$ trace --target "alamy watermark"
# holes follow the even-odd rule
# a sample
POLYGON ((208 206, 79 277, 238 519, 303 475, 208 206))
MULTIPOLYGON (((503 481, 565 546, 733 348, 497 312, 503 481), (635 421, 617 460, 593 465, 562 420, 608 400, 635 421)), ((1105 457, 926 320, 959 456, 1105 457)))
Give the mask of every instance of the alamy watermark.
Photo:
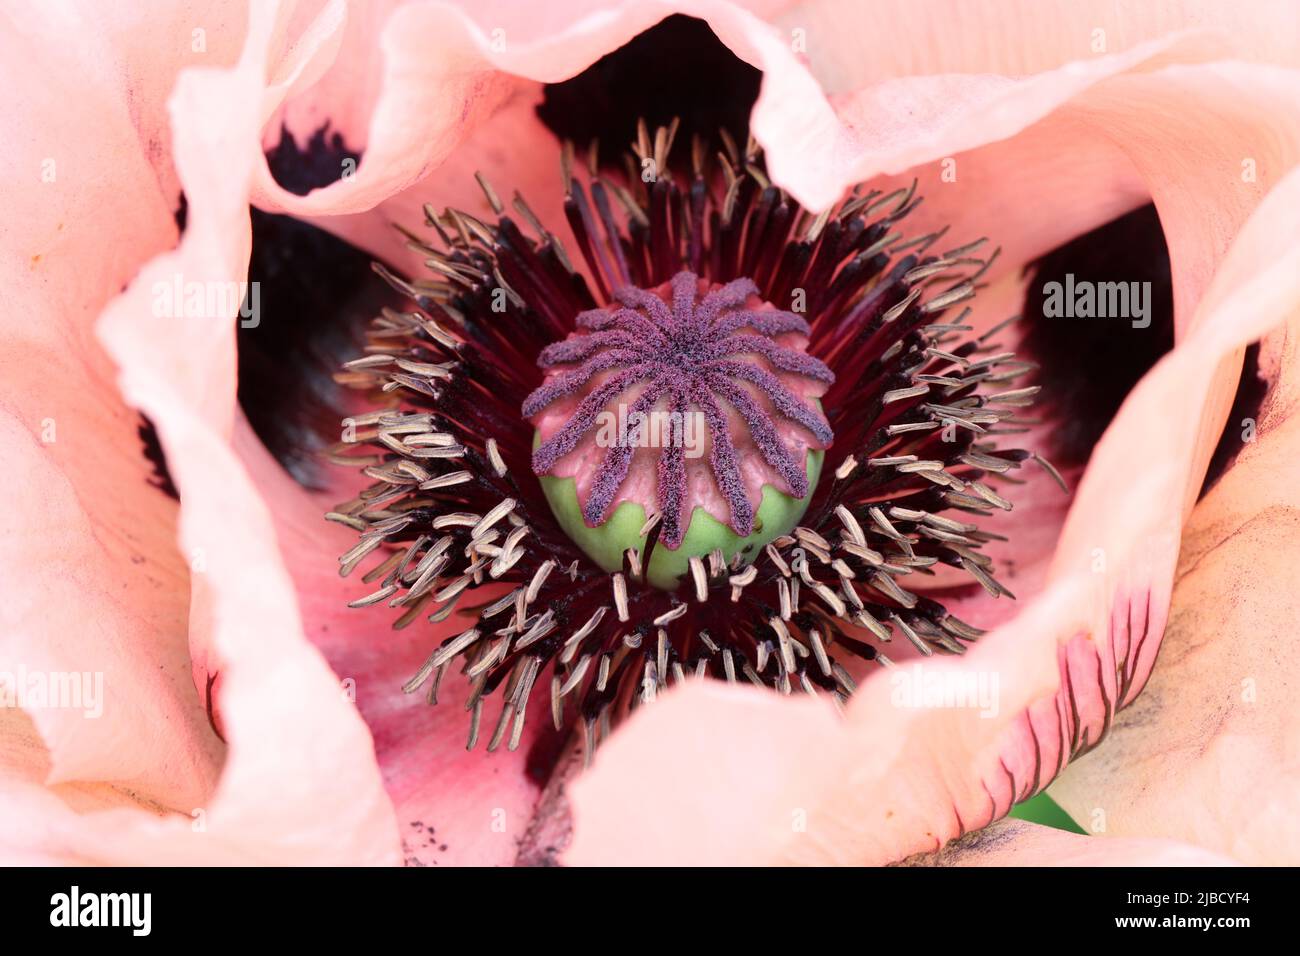
POLYGON ((909 709, 978 709, 982 718, 995 718, 999 711, 999 677, 996 671, 968 671, 939 668, 917 663, 908 666, 897 666, 890 669, 891 701, 895 707, 909 709))
POLYGON ((1044 285, 1043 315, 1048 318, 1119 318, 1130 319, 1133 328, 1144 329, 1151 325, 1152 294, 1150 281, 1108 282, 1076 281, 1073 273, 1066 273, 1065 282, 1052 281, 1044 285))
POLYGON ((0 707, 18 707, 26 710, 47 709, 61 709, 82 710, 84 717, 95 719, 103 715, 103 672, 52 671, 30 670, 20 664, 16 672, 0 671, 0 707))
POLYGON ((596 415, 597 432, 595 440, 598 447, 665 448, 681 448, 685 458, 696 459, 703 455, 706 424, 702 413, 697 411, 684 412, 655 410, 647 412, 629 409, 627 405, 619 403, 617 411, 605 410, 596 415))
POLYGON ((161 318, 192 318, 224 320, 236 314, 240 315, 240 327, 255 328, 260 324, 260 281, 186 281, 178 272, 168 281, 156 281, 152 287, 152 314, 161 318))
POLYGON ((49 920, 52 927, 118 927, 130 929, 134 936, 148 936, 151 932, 151 911, 152 897, 150 892, 83 892, 78 885, 72 885, 68 892, 54 893, 50 899, 51 910, 49 920))

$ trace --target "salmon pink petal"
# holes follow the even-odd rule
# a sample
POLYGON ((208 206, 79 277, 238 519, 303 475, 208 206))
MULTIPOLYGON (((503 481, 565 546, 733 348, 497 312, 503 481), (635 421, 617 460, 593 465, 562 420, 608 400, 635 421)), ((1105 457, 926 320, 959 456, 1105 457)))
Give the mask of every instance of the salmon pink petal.
MULTIPOLYGON (((139 418, 120 403, 101 352, 91 356, 46 355, 27 372, 6 377, 0 433, 11 478, 10 504, 0 525, 0 564, 6 585, 0 672, 19 706, 25 704, 49 751, 48 782, 104 781, 133 789, 163 806, 188 809, 205 801, 216 780, 223 754, 191 681, 184 633, 189 573, 175 546, 176 505, 153 485, 137 432, 139 418), (47 383, 81 374, 98 365, 98 387, 70 389, 59 399, 32 379, 39 372, 47 383), (41 686, 51 693, 70 680, 76 697, 35 696, 41 686)), ((0 347, 21 350, 23 343, 7 337, 0 347)), ((45 309, 32 309, 27 316, 50 315, 45 309)))
POLYGON ((213 59, 226 56, 226 39, 197 5, 176 5, 151 18, 146 30, 109 15, 106 8, 78 9, 74 25, 51 7, 32 9, 0 31, 0 76, 8 93, 0 112, 14 173, 0 182, 6 225, 1 236, 0 277, 6 294, 0 341, 6 364, 0 383, 0 440, 7 469, 7 506, 0 522, 0 577, 5 583, 0 645, 0 673, 15 702, 28 709, 31 746, 21 750, 39 769, 36 783, 68 788, 79 782, 128 790, 150 804, 188 813, 211 798, 224 753, 190 680, 184 629, 188 610, 188 562, 175 545, 177 506, 145 452, 148 427, 117 393, 113 364, 92 334, 91 321, 148 258, 175 243, 174 188, 166 185, 168 164, 160 160, 158 112, 183 58, 180 45, 159 38, 189 36, 189 22, 211 22, 213 59), (75 706, 35 696, 36 688, 57 689, 76 690, 75 706), (85 43, 69 44, 69 27, 77 29, 85 43), (129 97, 119 78, 123 72, 132 77, 129 97), (145 39, 158 48, 150 60, 145 39))
MULTIPOLYGON (((104 124, 118 128, 122 143, 134 141, 136 157, 153 168, 154 180, 146 187, 161 194, 173 209, 179 185, 171 159, 171 132, 165 106, 179 71, 191 67, 229 67, 239 59, 247 26, 245 5, 218 0, 173 0, 142 12, 125 5, 105 4, 45 5, 38 9, 23 10, 20 17, 6 11, 6 40, 15 44, 15 54, 7 54, 5 65, 16 70, 10 90, 27 95, 36 76, 46 83, 58 68, 68 72, 59 81, 78 87, 83 97, 93 97, 98 104, 94 126, 81 125, 72 137, 54 137, 55 126, 63 121, 47 113, 40 116, 53 121, 42 130, 50 153, 56 142, 64 146, 88 142, 104 124), (55 65, 60 61, 75 62, 74 70, 55 65)), ((69 99, 52 100, 67 117, 79 116, 80 110, 68 110, 69 99)), ((125 152, 117 157, 120 162, 128 160, 125 152)))
MULTIPOLYGON (((1229 429, 1244 439, 1234 465, 1194 509, 1185 534, 1174 591, 1174 611, 1160 659, 1145 696, 1115 721, 1112 740, 1100 754, 1071 768, 1052 790, 1077 819, 1096 819, 1109 835, 1150 834, 1189 840, 1256 865, 1293 862, 1300 853, 1300 833, 1295 824, 1300 807, 1296 757, 1300 736, 1289 692, 1297 672, 1291 623, 1297 615, 1295 460, 1300 451, 1296 338, 1300 299, 1300 238, 1295 211, 1300 205, 1300 174, 1293 173, 1253 219, 1224 269, 1239 272, 1242 282, 1220 295, 1222 311, 1243 325, 1257 308, 1289 319, 1263 342, 1260 365, 1271 384, 1258 421, 1229 422, 1229 429)), ((1238 337, 1238 329, 1225 324, 1218 333, 1238 337)))
MULTIPOLYGON (((216 325, 208 332, 222 339, 211 347, 196 347, 192 336, 185 341, 192 357, 202 362, 181 373, 173 357, 168 390, 186 381, 200 407, 210 402, 215 431, 233 440, 241 466, 252 478, 260 497, 272 505, 266 517, 278 549, 250 569, 260 577, 279 574, 281 557, 291 569, 304 633, 325 655, 344 687, 334 687, 329 704, 349 698, 371 726, 387 792, 396 805, 404 859, 415 864, 458 862, 511 862, 538 792, 526 765, 534 747, 547 748, 545 723, 532 722, 517 753, 490 754, 464 751, 465 713, 448 705, 431 709, 419 695, 403 696, 399 689, 428 656, 429 630, 391 631, 388 622, 345 606, 371 590, 361 580, 339 578, 332 559, 355 544, 342 529, 321 519, 340 498, 305 494, 275 465, 234 410, 233 379, 225 366, 234 345, 227 328, 216 325)), ((316 75, 335 53, 324 12, 311 26, 318 45, 311 57, 299 46, 294 70, 279 69, 271 75, 316 75)), ((216 672, 221 655, 216 636, 195 642, 196 679, 201 684, 216 672)), ((185 239, 190 243, 203 203, 212 203, 217 184, 199 172, 197 192, 189 187, 191 224, 185 239)), ((144 365, 138 333, 118 327, 123 367, 136 370, 144 365)), ((222 666, 216 686, 223 729, 230 720, 230 666, 222 666)), ((288 78, 264 92, 264 105, 303 84, 288 78)), ((172 460, 187 454, 184 446, 171 441, 160 417, 164 443, 172 460)), ((228 221, 221 227, 231 234, 248 235, 246 222, 228 221)), ((227 171, 219 186, 236 195, 241 183, 227 171)), ((212 581, 222 580, 239 569, 210 567, 212 581)), ((178 130, 202 111, 177 112, 178 130)), ((157 355, 148 374, 155 378, 167 364, 157 355)), ((188 504, 193 496, 180 479, 181 463, 172 464, 188 504)), ((394 94, 406 104, 413 87, 403 86, 394 94)), ((234 215, 234 202, 221 203, 221 216, 234 215)), ((252 157, 254 173, 264 162, 257 152, 252 157)), ((364 180, 366 166, 357 171, 357 183, 364 180)), ((229 475, 223 486, 240 484, 229 475)), ((456 688, 447 686, 446 695, 456 697, 456 688)), ((114 338, 112 319, 104 328, 114 338)), ((200 127, 195 134, 217 135, 200 127)), ((556 164, 546 169, 554 179, 556 164)), ((323 196, 334 186, 311 195, 323 196)))
POLYGON ((261 92, 275 19, 258 7, 238 70, 184 74, 170 103, 178 170, 190 201, 189 224, 178 251, 153 260, 101 321, 101 335, 121 365, 124 393, 154 416, 183 500, 180 535, 184 547, 205 563, 194 575, 191 638, 196 666, 221 679, 215 691, 230 755, 209 818, 211 828, 224 827, 251 855, 287 861, 393 862, 398 851, 395 821, 379 778, 370 735, 334 675, 304 635, 290 579, 279 555, 270 513, 230 444, 235 422, 235 312, 198 318, 157 309, 159 292, 179 275, 187 283, 223 283, 244 276, 249 246, 246 194, 262 118, 242 107, 261 92))
POLYGON ((1200 36, 1203 49, 1223 56, 1272 63, 1292 62, 1296 52, 1289 28, 1297 22, 1297 11, 1285 0, 1262 0, 1243 9, 1197 0, 1159 6, 1117 5, 1101 0, 1043 0, 1006 4, 935 0, 921 7, 906 0, 879 0, 867 5, 844 0, 807 0, 781 11, 774 22, 788 31, 799 27, 814 74, 829 93, 840 93, 863 89, 894 78, 950 74, 1030 76, 1059 68, 1075 60, 1095 59, 1183 33, 1200 36))
MULTIPOLYGON (((293 195, 275 182, 265 161, 257 162, 252 199, 261 208, 304 216, 363 212, 418 181, 439 165, 462 140, 518 89, 521 76, 540 83, 569 77, 655 20, 657 14, 648 8, 622 9, 582 22, 581 12, 560 11, 544 31, 520 30, 521 36, 513 39, 513 21, 484 29, 457 7, 443 3, 419 2, 395 7, 381 20, 374 12, 352 27, 344 44, 351 57, 323 74, 320 89, 305 93, 311 110, 289 101, 283 113, 293 117, 301 137, 317 117, 329 118, 338 112, 347 117, 343 131, 350 146, 366 151, 354 174, 305 196, 293 195), (345 81, 364 69, 365 81, 358 86, 345 81), (373 96, 369 111, 359 107, 356 100, 373 96), (375 81, 376 44, 383 75, 375 81), (358 129, 360 116, 368 114, 365 130, 358 129)), ((332 51, 322 49, 320 57, 332 62, 332 51)))
MULTIPOLYGON (((35 357, 61 346, 77 363, 66 396, 84 395, 88 413, 51 389, 67 376, 52 362, 41 386, 35 361, 17 382, 48 398, 68 450, 40 451, 24 414, 5 434, 30 484, 22 520, 38 521, 42 506, 54 514, 58 535, 33 544, 33 556, 54 555, 65 565, 61 590, 38 584, 32 595, 56 602, 52 615, 92 614, 48 646, 54 654, 86 645, 76 660, 104 665, 114 718, 76 735, 6 717, 3 795, 6 820, 23 820, 21 831, 7 825, 2 838, 16 858, 115 863, 242 862, 396 862, 400 845, 367 730, 317 651, 304 638, 290 582, 281 565, 268 512, 230 446, 235 401, 234 332, 238 295, 205 318, 164 297, 177 280, 224 288, 244 278, 249 240, 246 194, 262 118, 244 107, 264 89, 269 51, 284 31, 275 5, 254 5, 246 48, 237 68, 186 72, 169 101, 177 174, 190 199, 189 224, 178 250, 156 256, 105 309, 99 329, 129 402, 152 416, 184 502, 178 518, 182 560, 174 559, 175 505, 137 504, 134 487, 162 498, 102 447, 130 421, 111 387, 112 371, 98 350, 87 323, 146 257, 175 241, 170 206, 151 189, 126 190, 122 175, 145 165, 131 132, 96 126, 94 95, 64 94, 60 107, 23 112, 29 123, 67 115, 66 143, 86 137, 84 175, 68 177, 73 192, 56 200, 31 198, 33 223, 66 216, 68 240, 55 222, 37 231, 23 266, 49 268, 48 289, 84 294, 89 277, 114 276, 98 301, 45 301, 46 324, 36 294, 27 317, 43 333, 26 350, 35 357), (226 741, 225 764, 202 701, 192 688, 181 696, 184 653, 151 634, 165 624, 178 637, 188 613, 193 657, 215 702, 226 741), (107 561, 145 550, 138 581, 109 587, 107 561), (190 598, 170 607, 147 592, 167 585, 183 593, 188 578, 190 598), (70 738, 78 749, 98 746, 100 757, 79 763, 65 755, 70 738), (149 774, 183 777, 154 797, 149 774), (135 750, 153 750, 157 765, 143 771, 135 750), (65 109, 85 97, 89 120, 65 109), (104 766, 104 753, 122 759, 122 767, 104 766), (154 551, 164 556, 164 571, 150 565, 154 551), (77 465, 60 465, 83 445, 77 465), (110 411, 93 409, 102 394, 110 411), (97 216, 113 216, 111 233, 97 216)), ((19 605, 20 622, 32 624, 30 605, 19 605)))
POLYGON ((544 84, 570 78, 675 11, 704 19, 738 56, 758 65, 760 57, 777 57, 793 68, 791 95, 818 94, 815 81, 773 29, 762 22, 792 5, 781 0, 741 4, 686 0, 678 3, 570 3, 546 6, 544 15, 516 6, 430 2, 369 4, 349 10, 340 46, 321 46, 305 76, 319 76, 313 84, 304 79, 267 97, 270 119, 264 134, 266 147, 275 145, 283 127, 300 145, 320 131, 341 136, 348 149, 363 152, 361 162, 332 184, 299 197, 277 183, 265 162, 259 163, 252 199, 260 208, 302 216, 411 274, 423 266, 391 225, 420 223, 425 202, 484 214, 489 209, 473 175, 480 171, 509 198, 518 189, 547 226, 568 237, 558 182, 559 142, 534 114, 544 84))
MULTIPOLYGON (((1178 67, 1119 77, 1087 94, 1093 133, 1078 129, 1079 136, 1096 136, 1104 126, 1155 205, 1168 245, 1174 291, 1175 340, 1182 342, 1213 312, 1198 305, 1226 249, 1260 199, 1300 158, 1300 121, 1293 107, 1297 76, 1273 67, 1225 63, 1178 67), (1189 98, 1199 103, 1195 121, 1178 118, 1186 113, 1178 104, 1189 98)), ((1118 557, 1122 564, 1132 559, 1150 569, 1171 563, 1179 525, 1200 486, 1199 477, 1218 436, 1238 373, 1240 354, 1234 349, 1225 354, 1221 365, 1189 380, 1204 402, 1199 412, 1173 411, 1181 400, 1171 392, 1166 410, 1149 404, 1147 413, 1176 418, 1195 429, 1178 453, 1162 456, 1146 443, 1151 429, 1136 411, 1128 411, 1129 432, 1113 427, 1094 456, 1089 478, 1080 485, 1078 473, 1066 471, 1070 486, 1077 489, 1068 523, 1059 497, 1041 482, 1025 489, 1026 497, 1003 522, 1012 541, 1004 549, 1020 564, 1052 560, 1054 568, 1114 574, 1117 542, 1141 543, 1141 553, 1118 557), (1116 506, 1115 488, 1140 488, 1154 474, 1156 461, 1171 469, 1168 488, 1182 487, 1176 498, 1133 496, 1134 510, 1116 506), (1108 479, 1096 463, 1102 454, 1112 455, 1108 479), (1143 462, 1137 477, 1121 477, 1138 459, 1143 462)), ((1158 630, 1162 598, 1149 605, 1141 583, 1123 587, 1114 612, 1116 635, 1158 630)), ((1003 299, 1007 282, 1024 291, 1025 280, 1007 277, 979 298, 1003 299)), ((973 319, 979 324, 1010 313, 1006 307, 990 312, 986 303, 973 319)), ((954 611, 982 624, 986 610, 954 606, 954 611)), ((1048 437, 1038 429, 1027 436, 1029 446, 1048 437)), ((1017 594, 1034 593, 1010 577, 1017 594)), ((1004 616, 1013 609, 1004 603, 993 608, 1004 616)), ((1018 339, 1012 335, 1007 347, 1017 347, 1018 339)), ((1137 671, 1129 681, 1141 687, 1137 671)))
POLYGON ((599 750, 592 771, 573 782, 574 836, 567 863, 730 864, 880 864, 939 849, 946 841, 988 823, 1008 809, 1018 782, 998 764, 998 743, 1015 732, 1021 711, 1056 687, 1058 656, 1052 635, 1081 629, 1080 596, 1073 582, 1064 582, 1031 604, 1014 623, 990 633, 966 656, 897 668, 897 678, 881 671, 860 685, 843 720, 824 699, 788 699, 751 689, 698 681, 640 712, 599 750), (998 688, 985 709, 926 707, 922 687, 980 674, 998 688), (1027 644, 1021 630, 1047 637, 1027 644))
POLYGON ((1108 128, 1108 89, 1116 96, 1127 76, 1220 59, 1296 65, 1297 50, 1279 37, 1290 36, 1297 21, 1294 8, 1282 2, 1252 5, 1240 18, 1215 4, 1117 8, 1107 3, 1044 3, 1012 8, 945 3, 919 6, 904 3, 860 4, 823 0, 792 7, 777 18, 776 25, 806 52, 806 60, 822 91, 805 99, 789 99, 776 75, 769 72, 753 120, 754 135, 765 145, 772 178, 805 202, 824 205, 855 182, 892 187, 895 174, 917 179, 925 202, 908 221, 922 232, 948 225, 958 237, 986 235, 1003 247, 1004 257, 991 274, 994 278, 1143 203, 1149 194, 1145 178, 1131 163, 1133 139, 1113 135, 1108 128))

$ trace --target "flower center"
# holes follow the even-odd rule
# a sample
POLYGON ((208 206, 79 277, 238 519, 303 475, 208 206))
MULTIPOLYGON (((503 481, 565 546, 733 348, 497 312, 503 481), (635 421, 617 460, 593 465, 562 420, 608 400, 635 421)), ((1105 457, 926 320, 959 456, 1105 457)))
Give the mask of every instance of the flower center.
POLYGON ((1005 445, 1039 389, 1011 384, 1033 367, 1005 349, 1000 326, 975 335, 967 306, 995 257, 976 255, 984 240, 938 250, 944 231, 905 239, 899 225, 919 201, 911 188, 884 195, 857 190, 818 215, 802 209, 766 178, 756 145, 741 149, 727 136, 715 164, 703 141, 692 141, 688 170, 671 166, 675 126, 655 132, 640 126, 625 177, 607 179, 593 152, 584 187, 570 147, 563 152, 564 211, 583 269, 517 193, 512 203, 527 234, 492 187, 480 178, 493 221, 456 209, 425 211, 436 240, 408 234, 435 276, 414 281, 376 269, 416 307, 407 313, 385 308, 368 329, 366 354, 346 364, 339 380, 368 392, 377 408, 357 417, 333 456, 359 467, 374 483, 326 516, 359 531, 360 541, 339 559, 342 575, 374 560, 363 578, 377 587, 351 605, 401 608, 395 628, 467 613, 473 622, 435 647, 404 690, 430 685, 430 701, 453 666, 469 682, 470 746, 476 742, 488 698, 502 700, 487 746, 519 746, 533 688, 547 688, 555 726, 580 723, 591 747, 621 714, 694 674, 846 699, 856 687, 852 662, 890 662, 882 649, 896 639, 918 654, 959 653, 982 632, 910 587, 933 587, 936 596, 981 588, 993 597, 1010 596, 984 547, 1001 538, 982 522, 1012 508, 1016 469, 1031 458, 1059 478, 1032 450, 1005 445))
MULTIPOLYGON (((731 536, 698 533, 692 553, 705 554, 720 546, 728 560, 752 541, 765 487, 803 503, 811 491, 807 455, 830 446, 832 432, 815 401, 835 380, 827 365, 804 351, 810 329, 804 318, 762 302, 752 279, 712 284, 685 270, 651 291, 626 287, 615 292, 616 305, 579 314, 576 332, 542 350, 537 361, 548 377, 523 403, 522 413, 536 425, 540 442, 531 459, 535 474, 572 479, 583 522, 590 529, 604 524, 619 503, 628 502, 661 521, 658 543, 679 550, 697 511, 732 531, 731 536)), ((597 561, 615 570, 625 549, 591 547, 592 535, 577 538, 597 561)), ((794 526, 786 522, 760 522, 764 543, 794 526)), ((551 502, 563 522, 564 496, 554 493, 551 502)), ((803 510, 785 508, 796 521, 803 510)))

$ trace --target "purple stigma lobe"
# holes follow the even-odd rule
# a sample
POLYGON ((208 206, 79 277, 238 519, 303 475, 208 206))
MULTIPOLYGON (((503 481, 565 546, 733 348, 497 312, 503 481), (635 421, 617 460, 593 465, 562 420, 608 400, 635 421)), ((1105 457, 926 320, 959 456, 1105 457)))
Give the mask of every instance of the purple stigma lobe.
POLYGON ((759 293, 752 280, 741 278, 700 294, 700 281, 694 273, 681 271, 665 286, 653 291, 624 286, 614 294, 619 306, 582 312, 576 322, 581 331, 542 350, 537 364, 552 371, 546 381, 523 401, 523 415, 531 419, 562 399, 583 395, 574 412, 533 452, 533 470, 540 475, 553 471, 559 460, 574 450, 605 413, 621 414, 619 434, 595 466, 582 517, 592 527, 606 520, 630 472, 648 415, 664 413, 678 426, 666 441, 653 442, 659 448, 656 503, 662 516, 660 541, 669 548, 679 547, 690 521, 684 423, 689 415, 698 415, 710 438, 708 470, 721 499, 727 503, 729 527, 743 538, 753 532, 755 510, 747 490, 733 428, 747 429, 752 446, 797 498, 809 493, 806 469, 782 440, 773 413, 805 430, 820 447, 829 446, 833 434, 819 411, 784 384, 775 372, 830 386, 835 377, 824 363, 799 349, 777 343, 775 336, 791 333, 808 335, 808 323, 793 313, 747 304, 759 293), (628 392, 644 383, 644 389, 624 408, 628 392), (594 376, 613 371, 593 388, 594 376))

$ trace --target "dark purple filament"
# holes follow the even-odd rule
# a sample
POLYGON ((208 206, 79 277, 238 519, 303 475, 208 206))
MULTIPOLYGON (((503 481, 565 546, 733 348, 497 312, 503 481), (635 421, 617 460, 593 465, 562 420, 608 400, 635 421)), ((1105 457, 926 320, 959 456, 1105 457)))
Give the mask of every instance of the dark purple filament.
MULTIPOLYGON (((729 506, 729 526, 740 536, 752 534, 754 514, 742 477, 723 402, 740 414, 764 460, 800 499, 809 493, 805 467, 780 440, 771 412, 744 387, 745 382, 767 398, 771 409, 810 432, 822 446, 829 446, 833 433, 821 415, 792 392, 768 369, 746 356, 759 356, 778 371, 800 375, 830 385, 836 377, 820 359, 778 344, 773 336, 788 333, 810 334, 808 323, 794 313, 745 307, 758 286, 748 278, 736 279, 699 297, 697 275, 683 270, 671 279, 671 304, 655 293, 630 286, 617 290, 614 297, 623 308, 589 310, 577 316, 577 326, 590 331, 543 348, 537 362, 544 369, 562 365, 577 365, 552 377, 528 396, 521 410, 525 417, 535 416, 557 400, 580 393, 598 373, 614 372, 584 397, 568 421, 533 453, 532 468, 539 475, 550 472, 561 458, 574 450, 611 403, 634 386, 645 384, 628 413, 649 413, 661 401, 680 416, 694 408, 702 415, 711 439, 710 466, 715 483, 729 506)), ((662 450, 658 468, 658 503, 663 522, 659 540, 670 548, 679 547, 686 530, 687 477, 681 448, 672 442, 662 450)), ((603 523, 629 473, 635 440, 623 432, 597 468, 583 513, 589 525, 603 523)))

